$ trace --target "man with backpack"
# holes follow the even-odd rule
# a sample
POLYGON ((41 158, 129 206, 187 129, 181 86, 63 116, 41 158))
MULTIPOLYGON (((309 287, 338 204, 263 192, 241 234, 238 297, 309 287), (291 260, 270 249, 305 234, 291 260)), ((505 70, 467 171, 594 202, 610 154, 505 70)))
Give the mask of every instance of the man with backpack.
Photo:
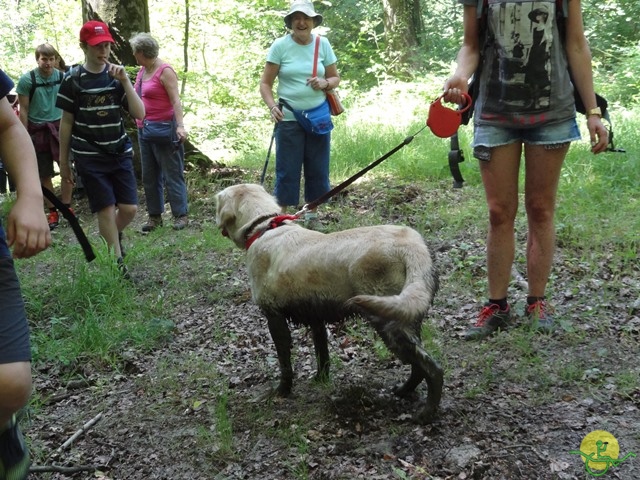
MULTIPOLYGON (((49 190, 54 191, 52 179, 56 174, 54 167, 54 162, 59 163, 59 128, 62 110, 56 107, 57 94, 64 75, 61 71, 54 67, 60 55, 52 45, 46 43, 38 46, 35 51, 35 55, 38 67, 26 73, 20 78, 16 89, 20 106, 20 120, 27 129, 30 135, 36 151, 41 185, 49 190)), ((48 209, 48 223, 51 230, 55 229, 59 222, 59 214, 57 210, 49 200, 45 199, 45 204, 48 209)), ((61 185, 61 201, 70 208, 72 196, 72 185, 64 182, 61 185)))
POLYGON ((552 310, 546 299, 546 288, 552 267, 555 244, 554 218, 557 190, 563 163, 571 142, 581 138, 576 119, 574 88, 579 92, 586 111, 586 122, 592 153, 597 154, 607 150, 608 132, 601 120, 603 113, 594 94, 590 49, 584 33, 580 0, 515 1, 511 0, 459 0, 464 6, 464 35, 455 72, 444 84, 444 100, 459 103, 469 88, 469 79, 476 74, 479 88, 475 96, 473 154, 478 159, 489 212, 489 231, 487 237, 488 298, 476 322, 465 333, 465 340, 479 340, 513 324, 511 307, 507 297, 515 251, 515 222, 519 199, 519 168, 524 153, 524 201, 527 218, 527 241, 526 246, 528 290, 524 314, 533 329, 550 333, 554 327, 552 310), (517 63, 514 58, 520 51, 521 43, 526 60, 517 71, 505 72, 505 66, 517 63))

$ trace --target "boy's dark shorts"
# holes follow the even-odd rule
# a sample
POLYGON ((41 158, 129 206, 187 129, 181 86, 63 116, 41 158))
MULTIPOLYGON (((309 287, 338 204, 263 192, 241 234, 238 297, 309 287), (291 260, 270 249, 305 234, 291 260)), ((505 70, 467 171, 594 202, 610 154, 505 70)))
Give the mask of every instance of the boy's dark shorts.
POLYGON ((13 260, 9 255, 4 230, 0 224, 0 364, 31 361, 31 354, 28 324, 19 282, 14 266, 13 260))
POLYGON ((88 198, 91 211, 95 213, 107 207, 118 204, 127 205, 137 205, 138 201, 137 190, 137 183, 133 167, 132 152, 119 155, 82 156, 78 155, 74 156, 77 173, 81 176, 83 185, 88 198))

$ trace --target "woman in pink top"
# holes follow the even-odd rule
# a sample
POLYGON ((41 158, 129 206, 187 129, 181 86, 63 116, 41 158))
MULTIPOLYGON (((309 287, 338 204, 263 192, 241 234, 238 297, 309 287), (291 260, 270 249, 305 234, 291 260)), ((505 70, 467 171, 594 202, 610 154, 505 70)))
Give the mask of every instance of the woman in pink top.
MULTIPOLYGON (((158 57, 159 44, 149 33, 139 33, 130 39, 130 44, 137 62, 141 67, 136 80, 135 89, 145 105, 146 119, 152 121, 170 120, 176 118, 178 144, 168 143, 157 143, 139 138, 143 183, 147 205, 148 221, 142 228, 142 232, 149 232, 161 226, 165 203, 164 194, 165 186, 174 221, 173 228, 177 230, 185 228, 188 224, 188 211, 186 183, 184 177, 184 151, 183 144, 187 137, 183 121, 183 111, 179 94, 177 75, 171 66, 158 57)), ((142 122, 137 120, 138 128, 142 128, 142 122)))

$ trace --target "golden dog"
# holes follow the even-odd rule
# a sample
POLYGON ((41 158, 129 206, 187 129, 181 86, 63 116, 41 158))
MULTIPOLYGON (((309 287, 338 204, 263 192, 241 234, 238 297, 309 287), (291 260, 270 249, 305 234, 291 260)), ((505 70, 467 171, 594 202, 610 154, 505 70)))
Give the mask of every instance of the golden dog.
POLYGON ((226 188, 216 195, 216 221, 222 232, 241 248, 247 248, 247 265, 253 299, 267 317, 269 329, 278 354, 281 376, 276 392, 283 397, 291 393, 293 379, 291 360, 291 337, 287 321, 308 326, 312 332, 318 367, 318 378, 327 377, 330 363, 325 323, 340 321, 355 314, 363 316, 375 329, 388 347, 403 363, 411 365, 410 378, 394 392, 402 396, 411 393, 424 378, 428 387, 428 397, 425 405, 415 417, 421 423, 431 422, 435 416, 442 394, 443 372, 439 365, 423 348, 421 337, 421 323, 429 309, 438 287, 437 277, 430 253, 420 234, 408 227, 386 225, 358 228, 327 234, 305 229, 287 216, 279 214, 281 210, 275 199, 259 185, 243 184, 226 188))

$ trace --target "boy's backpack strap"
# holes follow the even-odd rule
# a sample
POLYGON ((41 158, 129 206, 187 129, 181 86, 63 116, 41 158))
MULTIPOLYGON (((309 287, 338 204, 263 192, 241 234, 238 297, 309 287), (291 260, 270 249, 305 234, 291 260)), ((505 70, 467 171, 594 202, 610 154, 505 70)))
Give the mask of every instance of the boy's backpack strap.
POLYGON ((30 103, 32 99, 36 89, 38 85, 37 86, 35 74, 35 69, 34 69, 30 71, 31 85, 30 91, 29 94, 29 99, 30 103))
POLYGON ((56 85, 61 84, 64 76, 64 74, 57 69, 54 69, 54 72, 57 72, 57 78, 54 82, 50 83, 51 82, 43 83, 37 83, 35 73, 36 69, 29 71, 31 80, 31 86, 29 94, 29 101, 31 101, 35 92, 36 88, 49 85, 56 85))

